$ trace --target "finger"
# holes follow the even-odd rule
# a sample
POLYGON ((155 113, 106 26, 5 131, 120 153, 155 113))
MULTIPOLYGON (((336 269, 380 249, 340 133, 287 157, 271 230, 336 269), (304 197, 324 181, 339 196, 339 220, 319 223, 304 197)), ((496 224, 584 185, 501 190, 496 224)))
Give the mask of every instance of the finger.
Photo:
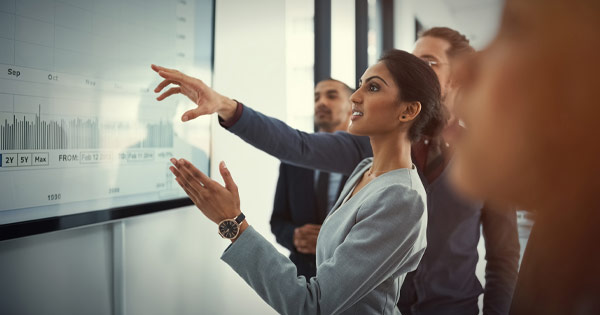
POLYGON ((176 167, 172 166, 170 166, 169 169, 173 174, 176 178, 182 176, 180 172, 178 171, 176 167))
POLYGON ((311 252, 309 247, 303 246, 298 249, 299 252, 305 254, 310 254, 311 252))
POLYGON ((199 208, 200 206, 199 200, 200 199, 196 198, 196 194, 188 188, 188 187, 181 178, 175 178, 176 181, 188 196, 199 208))
POLYGON ((160 66, 153 64, 152 63, 151 68, 156 72, 163 71, 168 72, 172 72, 176 70, 160 66))
POLYGON ((191 201, 195 204, 198 209, 204 213, 202 209, 204 206, 203 201, 204 203, 204 199, 198 197, 199 195, 193 191, 188 188, 181 180, 177 180, 178 183, 184 191, 188 196, 191 201))
POLYGON ((223 160, 219 165, 220 172, 223 179, 225 183, 225 186, 230 192, 237 193, 238 189, 238 188, 233 179, 231 174, 223 160))
POLYGON ((180 84, 177 82, 172 80, 168 80, 164 79, 161 83, 160 82, 154 90, 155 93, 157 93, 164 89, 164 88, 170 84, 180 84))
POLYGON ((297 251, 303 254, 308 254, 308 252, 306 248, 297 248, 297 251))
POLYGON ((181 88, 179 87, 175 87, 171 88, 162 94, 158 97, 157 98, 158 101, 160 101, 174 94, 182 93, 181 92, 181 88))
POLYGON ((215 185, 218 185, 218 183, 209 178, 209 177, 199 170, 190 162, 184 159, 180 159, 179 161, 184 169, 195 177, 199 179, 204 185, 205 187, 209 188, 215 185))
POLYGON ((311 236, 317 236, 319 234, 320 230, 317 230, 311 229, 309 230, 308 230, 306 234, 310 235, 311 236))
POLYGON ((180 159, 178 169, 182 175, 182 178, 186 181, 197 191, 202 194, 207 192, 206 191, 206 182, 199 177, 198 175, 193 172, 181 162, 181 160, 180 159))
POLYGON ((317 237, 319 235, 319 231, 309 230, 304 233, 304 235, 307 237, 317 237))
POLYGON ((188 81, 188 76, 178 71, 174 70, 170 71, 166 70, 161 70, 157 72, 160 76, 168 80, 171 80, 183 83, 188 81))
POLYGON ((199 107, 194 109, 186 111, 182 116, 182 121, 186 121, 191 120, 203 115, 212 114, 212 112, 208 109, 204 107, 199 107))
POLYGON ((296 228, 295 233, 296 236, 300 238, 304 237, 304 231, 302 227, 298 227, 300 228, 296 228))
POLYGON ((183 176, 178 168, 179 166, 179 162, 176 158, 172 158, 171 157, 170 162, 174 165, 169 168, 176 177, 181 177, 183 176))
POLYGON ((181 172, 183 176, 177 177, 176 176, 176 181, 184 188, 190 197, 197 198, 201 198, 201 193, 202 189, 199 189, 198 184, 194 185, 194 180, 190 181, 189 179, 184 172, 181 172))
POLYGON ((312 233, 317 232, 318 234, 318 230, 319 232, 321 226, 320 225, 312 224, 308 224, 304 227, 306 227, 307 231, 314 232, 312 233))
POLYGON ((305 253, 309 254, 313 254, 315 250, 315 248, 313 246, 309 245, 305 246, 304 245, 303 249, 305 252, 305 253))
POLYGON ((304 226, 303 229, 305 233, 314 233, 315 231, 319 231, 309 226, 304 226))
MULTIPOLYGON (((199 193, 203 192, 203 184, 199 181, 195 179, 193 175, 186 171, 181 162, 175 158, 171 158, 170 161, 174 164, 172 171, 182 183, 182 184, 191 189, 195 193, 199 193)), ((197 196, 200 197, 202 196, 197 196)))

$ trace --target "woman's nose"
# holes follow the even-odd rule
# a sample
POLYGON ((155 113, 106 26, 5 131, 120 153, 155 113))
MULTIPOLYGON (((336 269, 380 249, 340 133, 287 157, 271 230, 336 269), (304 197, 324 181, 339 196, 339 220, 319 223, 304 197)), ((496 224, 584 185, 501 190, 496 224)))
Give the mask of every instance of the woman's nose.
POLYGON ((362 98, 359 90, 356 90, 350 97, 350 102, 355 103, 360 103, 362 102, 362 98))

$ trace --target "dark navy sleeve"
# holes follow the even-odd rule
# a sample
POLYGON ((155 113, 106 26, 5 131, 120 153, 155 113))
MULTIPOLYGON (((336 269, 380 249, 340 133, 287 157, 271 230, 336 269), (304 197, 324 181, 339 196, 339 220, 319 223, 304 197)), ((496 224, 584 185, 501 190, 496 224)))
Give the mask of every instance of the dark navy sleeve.
POLYGON ((346 132, 324 133, 308 133, 292 128, 282 121, 262 114, 246 106, 240 105, 244 107, 237 111, 239 114, 234 124, 226 124, 220 119, 221 125, 228 130, 253 146, 287 163, 302 167, 349 175, 363 159, 373 155, 368 137, 355 136, 346 132))
POLYGON ((510 307, 518 273, 520 250, 515 208, 502 203, 492 202, 486 202, 482 211, 482 228, 486 249, 486 269, 485 276, 486 282, 484 296, 483 314, 489 315, 494 314, 508 314, 510 307))

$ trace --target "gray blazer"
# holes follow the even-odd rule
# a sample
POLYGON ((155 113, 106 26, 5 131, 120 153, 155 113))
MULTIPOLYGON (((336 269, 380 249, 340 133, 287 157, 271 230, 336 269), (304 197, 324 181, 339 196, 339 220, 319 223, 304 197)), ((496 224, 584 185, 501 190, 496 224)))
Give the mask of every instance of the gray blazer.
POLYGON ((297 275, 295 265, 285 256, 281 254, 253 228, 249 227, 223 254, 221 259, 231 266, 261 297, 280 314, 399 314, 396 304, 398 300, 401 286, 406 274, 416 269, 426 247, 426 194, 416 169, 399 169, 383 174, 372 181, 345 203, 341 203, 351 192, 361 177, 372 166, 372 158, 367 158, 360 163, 348 180, 337 202, 323 224, 317 242, 317 275, 309 280, 297 275))

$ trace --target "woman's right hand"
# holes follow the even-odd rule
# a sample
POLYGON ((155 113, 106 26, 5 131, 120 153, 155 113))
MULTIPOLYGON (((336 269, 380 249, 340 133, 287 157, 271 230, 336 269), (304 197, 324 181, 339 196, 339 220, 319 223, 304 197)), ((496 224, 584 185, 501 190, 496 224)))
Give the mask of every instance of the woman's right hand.
POLYGON ((182 121, 188 121, 203 115, 208 115, 216 112, 222 118, 227 120, 233 116, 237 108, 237 102, 218 93, 198 79, 189 76, 174 69, 166 68, 152 64, 151 68, 161 76, 164 80, 155 88, 154 92, 159 93, 166 87, 172 84, 177 86, 172 87, 158 97, 157 100, 161 101, 172 95, 181 93, 186 96, 197 105, 197 108, 185 112, 182 117, 182 121))

